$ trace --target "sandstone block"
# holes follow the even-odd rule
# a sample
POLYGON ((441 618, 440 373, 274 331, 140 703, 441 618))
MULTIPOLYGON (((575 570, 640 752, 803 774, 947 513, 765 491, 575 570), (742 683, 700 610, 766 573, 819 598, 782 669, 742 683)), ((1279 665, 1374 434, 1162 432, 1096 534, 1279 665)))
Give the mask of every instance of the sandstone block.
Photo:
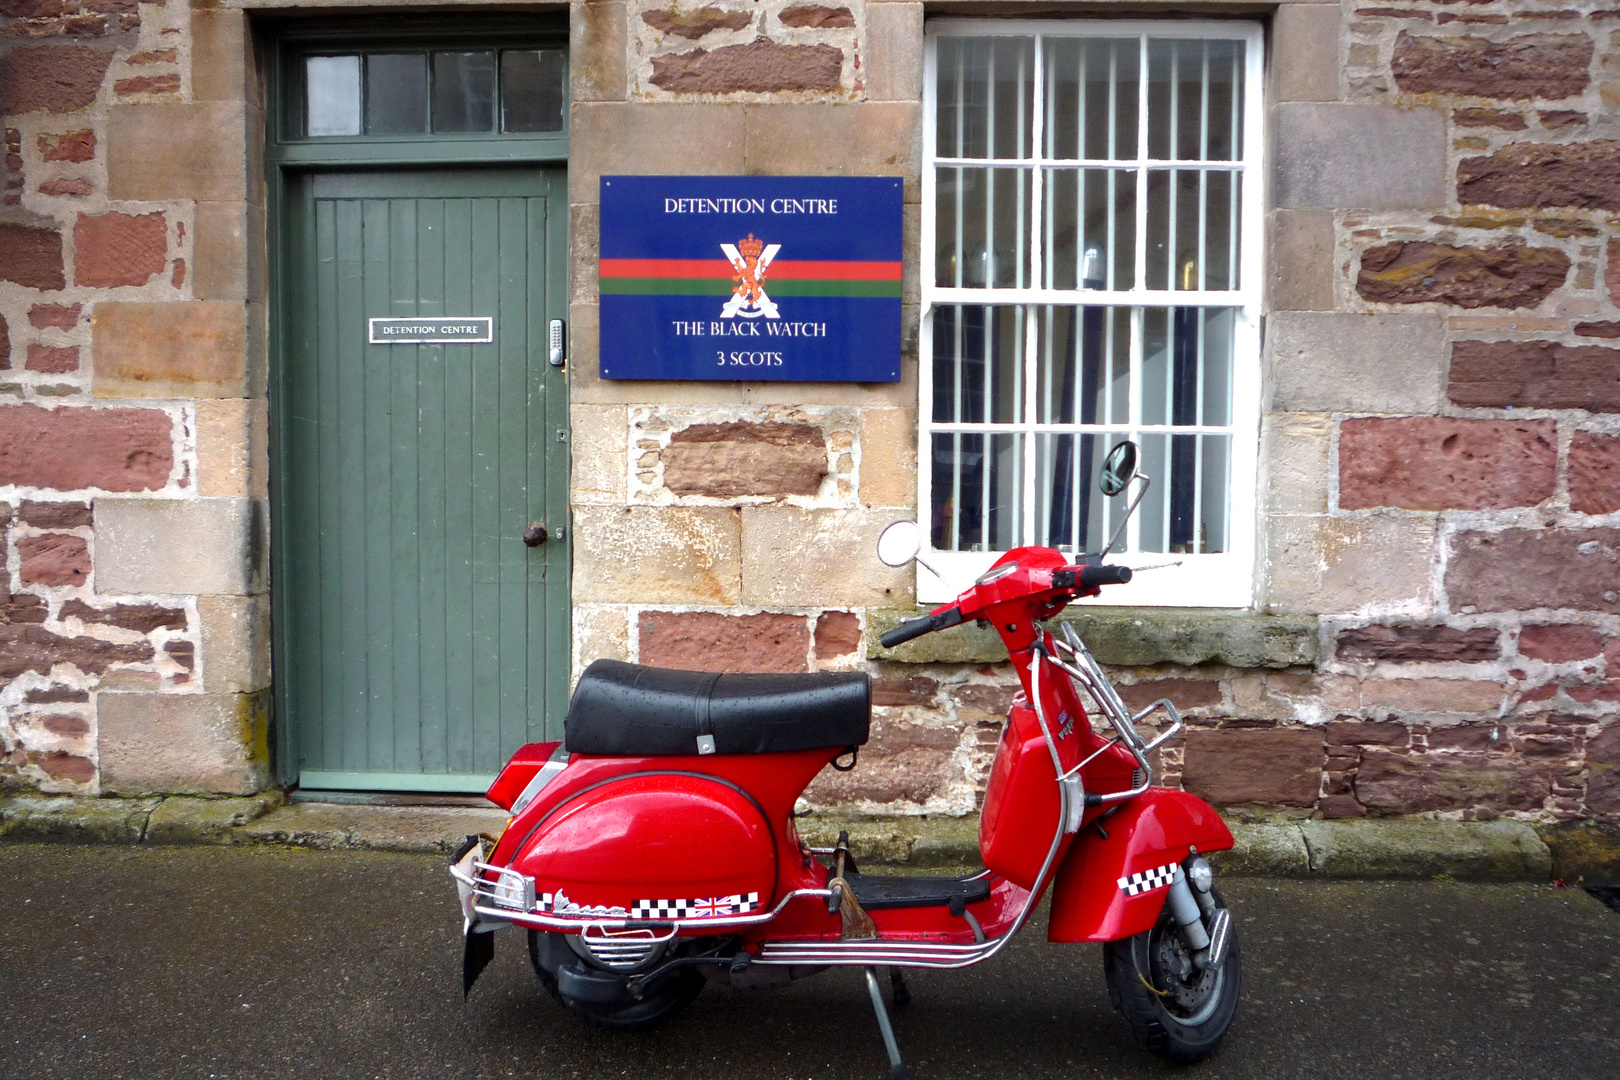
POLYGON ((271 666, 270 607, 267 595, 251 596, 203 596, 198 599, 197 607, 200 626, 202 662, 202 689, 208 693, 246 693, 264 689, 270 685, 271 666))
POLYGON ((1492 681, 1467 679, 1370 679, 1362 683, 1362 704, 1367 711, 1377 714, 1392 712, 1403 714, 1463 714, 1496 716, 1504 695, 1504 687, 1492 681))
POLYGON ((1339 98, 1339 78, 1342 67, 1339 44, 1341 17, 1335 6, 1298 3, 1280 5, 1273 18, 1272 72, 1274 100, 1280 102, 1333 101, 1339 98))
POLYGON ((1490 342, 1461 341, 1453 344, 1448 389, 1451 402, 1467 407, 1579 408, 1594 411, 1620 411, 1620 350, 1601 346, 1572 346, 1550 341, 1512 341, 1490 342))
POLYGON ((1301 826, 1313 873, 1336 878, 1408 878, 1426 880, 1442 874, 1464 881, 1546 881, 1551 870, 1551 853, 1527 823, 1503 821, 1484 822, 1416 821, 1302 822, 1301 826))
POLYGON ((1594 658, 1602 651, 1603 635, 1595 626, 1580 624, 1532 625, 1522 627, 1518 642, 1518 651, 1522 656, 1551 663, 1561 663, 1594 658))
POLYGON ((235 842, 234 830, 257 819, 278 805, 283 800, 279 792, 273 792, 267 796, 228 798, 198 798, 176 797, 166 798, 151 812, 143 839, 146 844, 230 844, 235 842))
POLYGON ((1275 728, 1269 729, 1194 730, 1187 733, 1182 778, 1183 788, 1218 805, 1258 804, 1296 806, 1313 806, 1319 794, 1324 753, 1323 735, 1320 729, 1275 728))
POLYGON ((875 719, 868 743, 861 747, 859 767, 850 773, 826 769, 813 781, 804 796, 816 805, 909 803, 919 807, 945 796, 957 770, 953 757, 962 737, 956 729, 930 726, 891 716, 875 719))
POLYGON ((575 653, 573 676, 577 679, 578 673, 596 659, 613 659, 627 662, 631 659, 628 608, 617 605, 577 604, 573 605, 572 632, 575 653))
POLYGON ((140 842, 149 816, 158 802, 154 799, 122 799, 25 797, 12 799, 0 804, 0 831, 11 841, 64 842, 79 844, 132 844, 140 842))
POLYGON ((1571 264, 1568 256, 1556 248, 1542 248, 1513 244, 1484 247, 1442 245, 1424 241, 1399 241, 1373 247, 1362 253, 1356 291, 1366 300, 1382 303, 1445 303, 1465 308, 1492 307, 1513 308, 1534 307, 1565 282, 1571 264))
MULTIPOLYGON (((1330 311, 1334 310, 1335 244, 1333 212, 1328 210, 1274 210, 1269 216, 1267 239, 1269 246, 1267 291, 1269 311, 1330 311)), ((1279 11, 1317 10, 1312 5, 1288 5, 1279 11)))
POLYGON ((654 666, 694 671, 803 672, 809 669, 810 632, 805 616, 765 613, 740 617, 708 612, 676 612, 644 611, 638 621, 640 662, 654 666))
POLYGON ((703 7, 683 12, 676 9, 643 12, 641 18, 645 24, 660 32, 695 41, 717 30, 740 30, 752 25, 753 17, 748 11, 724 9, 714 3, 703 7))
POLYGON ((25 624, 15 616, 0 625, 0 679, 11 680, 28 671, 49 676, 58 665, 67 665, 85 675, 103 675, 122 665, 149 663, 153 658, 153 648, 146 642, 118 644, 91 637, 70 637, 52 633, 36 623, 43 622, 45 612, 34 597, 38 617, 25 624))
POLYGON ((37 185, 36 189, 40 194, 56 197, 84 197, 92 194, 93 188, 89 181, 77 178, 69 179, 58 178, 45 181, 37 185))
POLYGON ((64 289, 66 284, 61 234, 54 229, 38 228, 0 221, 0 280, 9 281, 27 288, 45 290, 64 289))
POLYGON ((739 175, 744 173, 743 106, 732 105, 600 102, 575 104, 571 118, 570 199, 574 204, 599 201, 598 178, 604 174, 689 175, 739 175))
POLYGON ((57 113, 76 112, 94 102, 113 54, 112 50, 76 45, 51 44, 31 46, 13 46, 5 56, 6 63, 0 66, 0 114, 19 114, 39 111, 57 113))
POLYGON ((1458 198, 1463 203, 1481 203, 1507 208, 1568 207, 1608 210, 1620 210, 1620 140, 1596 140, 1588 142, 1547 144, 1513 143, 1491 155, 1465 158, 1458 165, 1458 198))
POLYGON ((1371 625, 1342 631, 1337 636, 1336 657, 1341 660, 1359 661, 1428 662, 1480 662, 1498 659, 1501 654, 1498 631, 1492 628, 1460 629, 1442 625, 1371 625))
POLYGON ((883 527, 906 513, 892 510, 809 510, 787 507, 753 507, 742 510, 742 602, 764 606, 821 606, 860 607, 909 603, 914 596, 914 571, 886 567, 876 558, 876 540, 883 527))
POLYGON ((239 10, 199 8, 192 16, 190 22, 192 49, 192 99, 196 101, 248 102, 257 105, 262 103, 262 94, 245 13, 239 10))
POLYGON ((1481 611, 1556 609, 1620 612, 1620 529, 1558 530, 1508 529, 1496 533, 1474 532, 1456 534, 1444 579, 1452 608, 1472 606, 1481 611))
POLYGON ((193 793, 253 794, 268 784, 268 721, 269 701, 268 694, 220 694, 192 695, 103 692, 98 698, 98 745, 103 791, 122 794, 193 793))
POLYGON ((1340 424, 1339 463, 1339 505, 1346 510, 1390 506, 1412 509, 1496 509, 1536 505, 1554 494, 1558 453, 1556 424, 1553 420, 1527 421, 1472 420, 1447 417, 1349 418, 1340 424))
POLYGON ((626 8, 624 2, 604 1, 572 4, 570 19, 570 98, 571 102, 624 101, 627 89, 626 60, 626 8))
POLYGON ((754 42, 652 57, 651 84, 670 93, 769 93, 799 91, 831 91, 840 88, 844 51, 833 45, 785 45, 760 37, 754 42))
POLYGON ((1161 698, 1168 698, 1183 712, 1195 710, 1219 710, 1223 703, 1220 684, 1215 680, 1170 678, 1117 686, 1120 697, 1134 713, 1146 708, 1161 698))
POLYGON ((196 403, 197 477, 198 493, 204 496, 267 498, 268 452, 268 402, 264 399, 220 398, 196 403))
POLYGON ((1455 125, 1463 127, 1492 127, 1504 130, 1525 130, 1529 124, 1521 113, 1500 110, 1479 108, 1456 109, 1452 113, 1452 121, 1455 125))
POLYGON ((3 317, 0 317, 0 368, 10 367, 11 348, 8 325, 3 317))
POLYGON ((916 470, 917 415, 914 409, 873 408, 862 410, 860 425, 861 462, 860 471, 860 499, 865 506, 905 507, 914 503, 917 495, 916 470))
POLYGON ((63 586, 79 587, 85 584, 92 568, 87 543, 80 537, 64 534, 44 534, 18 539, 16 543, 20 561, 20 580, 24 585, 63 586))
POLYGON ((922 3, 872 3, 866 9, 866 37, 862 54, 866 64, 866 86, 868 100, 913 102, 922 100, 923 8, 922 3))
POLYGON ((1326 514, 1328 507, 1330 424, 1326 417, 1316 414, 1274 413, 1263 417, 1261 434, 1262 506, 1268 514, 1326 514))
POLYGON ((1440 316, 1366 315, 1320 312, 1277 312, 1268 317, 1266 365, 1273 388, 1271 410, 1315 412, 1350 411, 1405 413, 1437 411, 1441 400, 1443 325, 1440 316))
POLYGON ((746 496, 816 496, 829 469, 826 442, 821 430, 813 425, 775 422, 757 423, 730 422, 717 424, 695 424, 674 433, 663 453, 664 485, 674 493, 724 499, 746 496))
POLYGON ((818 661, 833 660, 854 654, 858 651, 861 638, 860 616, 854 612, 828 611, 823 613, 815 620, 814 641, 815 656, 818 661))
POLYGON ((1263 823, 1253 824, 1231 821, 1229 825, 1235 842, 1234 848, 1224 852, 1211 853, 1210 860, 1218 874, 1273 877, 1304 877, 1310 869, 1308 854, 1299 825, 1295 823, 1263 823))
POLYGON ((570 253, 570 303, 598 305, 600 298, 598 238, 600 234, 600 205, 594 202, 570 205, 570 228, 572 238, 586 238, 584 243, 575 242, 570 253))
POLYGON ((97 139, 93 130, 77 130, 56 135, 40 134, 37 138, 37 148, 43 161, 79 163, 94 160, 97 139))
POLYGON ((1595 432, 1577 431, 1573 437, 1569 451, 1568 478, 1571 510, 1579 513, 1608 514, 1620 510, 1620 436, 1606 436, 1595 432))
POLYGON ((98 398, 243 397, 246 391, 247 312, 243 304, 215 301, 180 302, 103 302, 95 306, 91 321, 94 365, 93 391, 98 398))
POLYGON ((135 215, 110 212, 102 215, 79 214, 74 232, 74 278, 77 285, 95 287, 140 286, 164 271, 167 257, 168 223, 163 213, 135 215))
POLYGON ((34 405, 0 406, 0 483, 68 491, 91 489, 125 492, 157 490, 167 485, 173 464, 172 421, 166 412, 150 409, 97 409, 66 407, 48 410, 34 405))
POLYGON ((1380 746, 1406 746, 1410 744, 1410 730, 1405 724, 1385 722, 1335 721, 1326 725, 1326 740, 1329 747, 1380 746))
POLYGON ((878 678, 873 681, 872 704, 878 707, 934 707, 937 703, 936 696, 939 690, 939 681, 920 675, 898 678, 878 678))
POLYGON ((1271 609, 1281 613, 1370 612, 1430 604, 1433 591, 1432 570, 1435 553, 1435 526, 1431 520, 1411 518, 1297 518, 1273 518, 1269 546, 1267 595, 1271 609))
POLYGON ((37 528, 67 529, 92 526, 93 522, 93 511, 89 504, 81 502, 38 501, 24 500, 18 509, 18 518, 37 528))
POLYGON ((723 508, 578 507, 574 511, 574 600, 581 602, 656 604, 737 604, 741 595, 741 521, 736 510, 723 508))
POLYGON ((1497 41, 1470 35, 1443 37, 1421 36, 1402 31, 1397 39, 1391 65, 1397 87, 1411 93, 1455 94, 1506 99, 1557 99, 1579 95, 1587 86, 1595 43, 1585 34, 1562 35, 1530 34, 1497 41))
POLYGON ((53 328, 71 331, 76 328, 82 309, 82 305, 76 304, 70 306, 54 304, 38 304, 31 307, 28 314, 30 324, 37 329, 53 328))
POLYGON ((185 500, 97 499, 95 506, 97 533, 97 588, 100 593, 138 593, 240 595, 263 590, 267 515, 261 501, 235 498, 205 498, 185 500))
POLYGON ((1616 303, 1620 303, 1620 240, 1610 239, 1607 245, 1604 269, 1604 283, 1610 299, 1616 303))
POLYGON ((841 29, 854 28, 856 24, 853 14, 848 7, 816 4, 796 4, 781 10, 777 17, 783 25, 796 28, 823 29, 841 29))
POLYGON ((250 169, 256 169, 245 140, 248 124, 247 107, 239 101, 207 101, 184 104, 123 105, 111 107, 107 128, 108 197, 115 200, 154 200, 193 199, 205 201, 259 201, 257 179, 249 189, 250 169))
POLYGON ((79 349, 75 347, 64 348, 30 344, 25 365, 26 370, 57 374, 78 371, 80 364, 79 349))
POLYGON ((1395 813, 1414 813, 1461 809, 1540 810, 1551 789, 1547 769, 1482 755, 1410 755, 1370 749, 1364 751, 1354 782, 1357 800, 1369 808, 1395 813))
POLYGON ((1446 202, 1446 134, 1443 114, 1429 108, 1397 109, 1380 104, 1279 103, 1271 108, 1275 206, 1286 208, 1325 208, 1395 209, 1440 207, 1446 202))
POLYGON ((626 496, 628 421, 624 406, 573 404, 570 409, 570 438, 572 455, 571 497, 575 504, 588 503, 622 504, 626 496))
POLYGON ((60 619, 76 618, 87 624, 114 626, 144 634, 160 629, 184 630, 187 625, 187 615, 184 608, 147 604, 114 605, 110 607, 96 607, 79 599, 69 599, 60 606, 60 619))
POLYGON ((193 246, 193 296, 200 300, 242 301, 260 298, 264 295, 267 276, 263 238, 265 234, 264 209, 260 206, 243 202, 200 201, 196 204, 193 246))
POLYGON ((767 175, 820 175, 903 176, 909 199, 918 198, 921 116, 920 103, 875 102, 863 104, 804 104, 752 105, 745 107, 746 172, 767 175))

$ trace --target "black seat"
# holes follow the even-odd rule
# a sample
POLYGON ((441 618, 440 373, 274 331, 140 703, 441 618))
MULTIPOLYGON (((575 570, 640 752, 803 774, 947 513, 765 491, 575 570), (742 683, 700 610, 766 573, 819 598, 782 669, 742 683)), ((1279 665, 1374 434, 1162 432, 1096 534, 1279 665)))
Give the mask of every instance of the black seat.
POLYGON ((918 907, 947 906, 956 914, 966 905, 987 899, 990 894, 990 878, 986 876, 970 880, 943 877, 881 876, 847 873, 845 878, 862 908, 869 910, 918 907))
POLYGON ((723 674, 663 669, 597 659, 583 673, 573 695, 565 723, 565 742, 570 751, 599 756, 682 756, 702 753, 751 754, 863 745, 869 737, 871 678, 865 673, 769 674, 723 674))

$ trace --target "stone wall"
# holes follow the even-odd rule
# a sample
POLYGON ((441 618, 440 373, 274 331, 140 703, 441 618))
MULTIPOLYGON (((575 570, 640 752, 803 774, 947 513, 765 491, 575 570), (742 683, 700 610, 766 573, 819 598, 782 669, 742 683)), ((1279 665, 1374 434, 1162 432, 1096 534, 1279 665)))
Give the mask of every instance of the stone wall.
POLYGON ((161 791, 252 792, 268 781, 268 606, 266 598, 266 415, 263 385, 263 278, 248 253, 248 238, 263 222, 263 176, 248 134, 262 130, 242 14, 128 0, 3 0, 0 4, 0 104, 6 143, 0 217, 0 510, 5 570, 0 580, 0 786, 83 794, 161 791))

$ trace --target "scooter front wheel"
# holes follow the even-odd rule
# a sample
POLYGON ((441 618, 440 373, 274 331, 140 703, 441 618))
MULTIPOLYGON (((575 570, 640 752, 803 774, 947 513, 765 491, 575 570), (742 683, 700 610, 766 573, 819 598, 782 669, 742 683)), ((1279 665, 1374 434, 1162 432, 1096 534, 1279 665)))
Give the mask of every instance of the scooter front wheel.
MULTIPOLYGON (((1217 1049, 1234 1016, 1241 991, 1242 965, 1235 929, 1224 960, 1218 968, 1199 970, 1195 966, 1167 905, 1152 930, 1103 945, 1104 972, 1111 1001, 1140 1045, 1146 1050, 1174 1063, 1189 1064, 1205 1059, 1217 1049)), ((1218 908, 1227 906, 1218 892, 1213 895, 1218 908)))
POLYGON ((581 1001, 561 994, 556 976, 542 963, 542 952, 549 934, 532 930, 528 934, 529 954, 539 980, 548 993, 562 1005, 594 1026, 620 1030, 645 1030, 662 1024, 690 1004, 698 995, 707 980, 693 968, 678 970, 660 983, 655 990, 641 999, 607 1003, 581 1001))

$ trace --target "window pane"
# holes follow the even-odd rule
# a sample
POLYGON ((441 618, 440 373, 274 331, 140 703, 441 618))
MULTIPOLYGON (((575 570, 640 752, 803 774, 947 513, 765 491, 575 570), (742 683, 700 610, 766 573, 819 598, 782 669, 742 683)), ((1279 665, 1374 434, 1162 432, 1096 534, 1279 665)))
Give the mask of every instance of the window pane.
POLYGON ((1228 550, 1230 435, 1181 435, 1147 434, 1140 437, 1143 471, 1156 479, 1167 478, 1144 498, 1140 511, 1140 551, 1170 553, 1208 553, 1228 550))
POLYGON ((1156 159, 1199 160, 1236 160, 1241 141, 1243 42, 1214 40, 1150 40, 1148 44, 1149 66, 1149 98, 1148 131, 1149 156, 1156 159))
POLYGON ((942 157, 987 158, 1025 158, 1030 157, 1034 78, 1034 38, 1000 37, 970 40, 942 38, 938 52, 936 153, 942 157))
POLYGON ((1023 434, 936 433, 931 440, 932 482, 931 534, 935 549, 967 551, 1006 550, 1019 544, 1019 515, 1023 485, 1023 434))
POLYGON ((356 55, 343 56, 318 56, 306 58, 306 135, 311 136, 331 136, 358 135, 360 131, 361 90, 360 85, 360 57, 356 55))
POLYGON ((1224 290, 1240 288, 1238 271, 1241 187, 1242 177, 1227 170, 1149 170, 1148 181, 1146 285, 1149 289, 1224 290))
POLYGON ((1106 498, 1097 489, 1097 478, 1109 449, 1119 440, 1130 437, 1127 431, 1079 434, 1036 434, 1036 519, 1033 523, 1035 544, 1075 552, 1099 552, 1109 540, 1129 504, 1124 498, 1106 498))
POLYGON ((1025 308, 1011 306, 941 305, 936 309, 933 335, 934 395, 933 420, 946 423, 1015 423, 1023 420, 1025 329, 1025 308))
POLYGON ((501 92, 502 130, 506 132, 551 132, 563 130, 565 77, 563 51, 559 49, 542 50, 504 50, 501 54, 501 92))
POLYGON ((1130 360, 1132 308, 1050 306, 1035 308, 1037 329, 1036 418, 1037 423, 1125 424, 1129 422, 1130 360))
POLYGON ((437 132, 488 132, 494 129, 495 60, 493 52, 440 52, 433 55, 433 129, 437 132))
POLYGON ((1031 169, 947 167, 937 170, 936 212, 937 284, 947 287, 985 288, 1027 288, 1031 203, 1031 169))
POLYGON ((1047 67, 1046 157, 1064 159, 1136 159, 1138 152, 1137 110, 1140 45, 1139 39, 1084 39, 1048 38, 1044 45, 1047 67))
POLYGON ((1231 375, 1235 308, 1208 309, 1180 307, 1143 310, 1143 338, 1141 368, 1141 424, 1189 426, 1204 424, 1221 427, 1229 422, 1231 375))
POLYGON ((1114 169, 1048 169, 1044 178, 1046 206, 1043 243, 1045 287, 1056 289, 1128 289, 1134 288, 1137 177, 1134 171, 1114 169))
POLYGON ((424 53, 408 54, 372 54, 366 58, 366 129, 368 134, 425 133, 428 129, 428 85, 427 58, 424 53))

